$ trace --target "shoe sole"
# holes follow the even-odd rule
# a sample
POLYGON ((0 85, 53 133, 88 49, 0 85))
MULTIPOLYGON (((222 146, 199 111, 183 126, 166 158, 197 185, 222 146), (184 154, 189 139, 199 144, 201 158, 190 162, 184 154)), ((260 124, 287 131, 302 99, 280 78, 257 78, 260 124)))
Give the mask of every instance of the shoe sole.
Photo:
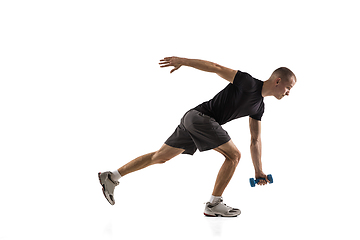
POLYGON ((229 216, 224 216, 220 214, 210 215, 205 213, 203 214, 207 217, 236 217, 240 215, 239 213, 239 215, 229 216))
POLYGON ((101 181, 101 176, 100 178, 101 172, 99 172, 98 175, 99 180, 100 184, 102 187, 102 191, 104 196, 108 202, 112 205, 116 204, 114 203, 112 204, 108 199, 106 196, 104 186, 101 181))

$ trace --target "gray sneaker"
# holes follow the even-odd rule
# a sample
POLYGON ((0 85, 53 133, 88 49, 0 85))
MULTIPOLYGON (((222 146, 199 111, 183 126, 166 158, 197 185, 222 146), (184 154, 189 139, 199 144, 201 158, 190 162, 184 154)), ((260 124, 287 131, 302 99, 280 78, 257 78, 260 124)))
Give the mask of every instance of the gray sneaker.
POLYGON ((109 172, 102 172, 104 173, 99 172, 98 175, 99 180, 101 185, 102 185, 102 190, 105 197, 111 205, 114 205, 115 203, 114 194, 114 190, 117 185, 119 185, 119 182, 117 181, 113 181, 111 178, 112 173, 108 171, 109 172))
POLYGON ((217 201, 218 202, 213 203, 207 202, 206 205, 204 213, 205 216, 214 217, 220 216, 223 217, 235 217, 241 214, 241 211, 238 209, 227 206, 223 203, 223 199, 222 198, 217 201))

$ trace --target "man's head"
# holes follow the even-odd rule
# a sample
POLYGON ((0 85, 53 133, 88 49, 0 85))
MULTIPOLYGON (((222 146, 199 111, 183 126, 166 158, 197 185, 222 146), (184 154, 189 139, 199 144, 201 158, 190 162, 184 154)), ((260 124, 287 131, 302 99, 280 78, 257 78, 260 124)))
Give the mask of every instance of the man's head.
POLYGON ((280 67, 273 72, 269 80, 271 90, 271 94, 275 97, 280 100, 281 99, 285 96, 289 96, 291 88, 294 86, 297 81, 295 74, 289 69, 285 67, 280 67))

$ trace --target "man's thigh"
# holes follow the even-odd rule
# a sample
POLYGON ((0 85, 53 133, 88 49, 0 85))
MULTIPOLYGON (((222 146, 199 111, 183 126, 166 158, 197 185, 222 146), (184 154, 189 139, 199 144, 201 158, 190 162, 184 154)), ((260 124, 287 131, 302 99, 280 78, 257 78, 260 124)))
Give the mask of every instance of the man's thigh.
POLYGON ((226 158, 231 159, 235 159, 239 160, 241 156, 241 154, 237 147, 236 146, 233 142, 234 141, 230 140, 229 141, 222 145, 214 149, 216 151, 224 155, 226 158))
POLYGON ((216 148, 226 143, 231 139, 229 135, 215 119, 200 112, 196 110, 192 110, 187 113, 183 119, 183 125, 191 137, 196 146, 201 152, 216 148))

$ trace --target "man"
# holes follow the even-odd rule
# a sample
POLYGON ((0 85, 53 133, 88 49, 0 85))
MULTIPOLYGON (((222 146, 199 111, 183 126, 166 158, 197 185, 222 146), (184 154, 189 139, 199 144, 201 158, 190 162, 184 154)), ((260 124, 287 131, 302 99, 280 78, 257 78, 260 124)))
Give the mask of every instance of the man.
POLYGON ((247 73, 227 68, 208 61, 175 57, 167 57, 159 61, 160 67, 175 67, 169 72, 171 73, 183 66, 189 66, 203 71, 215 73, 230 83, 212 99, 188 111, 181 120, 180 124, 159 150, 136 158, 113 172, 106 172, 98 174, 104 195, 111 205, 115 205, 114 188, 119 184, 118 180, 125 175, 158 163, 164 163, 182 153, 193 155, 197 149, 204 151, 213 149, 224 156, 225 160, 218 174, 210 201, 206 205, 204 213, 207 216, 217 216, 230 217, 237 216, 242 212, 238 209, 227 206, 223 203, 222 195, 233 175, 241 157, 240 153, 228 134, 221 126, 226 123, 237 118, 248 116, 251 135, 251 155, 255 171, 255 177, 266 179, 259 181, 258 185, 266 185, 269 181, 262 170, 261 155, 261 119, 264 112, 264 97, 273 96, 280 100, 285 96, 289 95, 291 89, 295 84, 297 80, 293 72, 287 68, 283 67, 274 71, 268 80, 264 82, 254 78, 247 73))

